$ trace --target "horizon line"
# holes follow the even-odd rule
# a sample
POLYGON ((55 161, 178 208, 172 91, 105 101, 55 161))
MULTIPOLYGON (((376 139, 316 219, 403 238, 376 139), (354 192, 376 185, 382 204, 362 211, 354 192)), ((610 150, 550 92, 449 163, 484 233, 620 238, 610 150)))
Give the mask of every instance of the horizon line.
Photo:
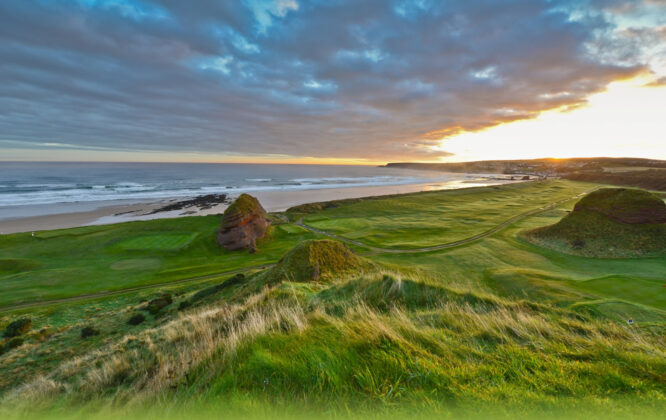
POLYGON ((457 161, 453 162, 441 161, 421 161, 417 160, 411 161, 389 161, 369 163, 363 163, 355 161, 348 163, 341 162, 329 163, 270 162, 257 162, 250 161, 246 162, 230 161, 201 161, 197 162, 189 161, 132 161, 110 160, 92 160, 88 161, 80 160, 0 160, 0 163, 64 163, 68 164, 85 163, 122 163, 145 164, 217 164, 240 165, 289 165, 312 166, 384 166, 391 163, 407 163, 440 164, 510 161, 562 160, 585 159, 585 160, 602 159, 634 159, 652 161, 666 161, 661 159, 631 156, 624 156, 620 157, 614 156, 576 157, 578 156, 560 157, 544 156, 546 157, 531 158, 489 159, 457 161))

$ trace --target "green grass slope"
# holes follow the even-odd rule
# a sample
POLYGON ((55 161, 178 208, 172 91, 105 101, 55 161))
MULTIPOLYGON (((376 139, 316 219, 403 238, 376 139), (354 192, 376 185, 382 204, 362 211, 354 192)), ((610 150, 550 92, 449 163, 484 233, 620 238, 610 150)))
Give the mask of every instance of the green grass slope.
POLYGON ((300 282, 307 282, 328 281, 363 269, 371 266, 370 262, 358 256, 350 249, 340 242, 329 240, 311 240, 302 242, 285 254, 276 265, 266 272, 266 282, 275 283, 283 281, 300 282))
MULTIPOLYGON (((101 336, 89 350, 3 394, 2 408, 31 409, 38 407, 68 411, 84 403, 92 407, 102 404, 128 406, 186 404, 194 399, 200 404, 225 401, 247 404, 290 404, 305 407, 327 407, 334 412, 374 409, 384 411, 397 407, 445 412, 455 407, 464 411, 490 404, 497 408, 522 410, 560 407, 635 410, 638 405, 666 408, 666 394, 663 387, 666 364, 663 336, 651 334, 583 312, 444 286, 438 278, 395 272, 378 271, 347 275, 293 291, 288 283, 268 284, 258 291, 236 284, 203 307, 191 308, 177 316, 174 307, 146 326, 129 327, 129 332, 105 340, 101 336)), ((261 273, 246 281, 261 281, 261 273)))
POLYGON ((215 274, 275 262, 288 250, 302 240, 311 239, 315 236, 298 226, 284 225, 273 226, 269 235, 258 243, 258 253, 253 255, 220 249, 215 240, 220 216, 206 216, 146 221, 39 232, 33 237, 28 233, 0 236, 0 308, 6 305, 97 293, 215 274))
POLYGON ((436 191, 393 196, 346 200, 300 206, 290 209, 288 213, 294 221, 303 216, 304 223, 375 247, 415 249, 460 240, 486 231, 519 214, 538 209, 558 201, 572 197, 590 190, 594 185, 564 181, 546 181, 444 191, 436 191))
MULTIPOLYGON (((130 418, 145 409, 192 414, 210 407, 212 419, 238 411, 243 417, 269 415, 278 411, 311 412, 326 418, 358 417, 387 418, 398 411, 412 417, 468 417, 483 412, 512 419, 529 412, 542 419, 555 410, 566 410, 566 418, 606 418, 610 413, 620 418, 658 418, 666 409, 666 307, 664 281, 666 255, 652 258, 597 259, 563 253, 522 240, 520 233, 560 221, 574 205, 569 201, 560 207, 525 218, 478 241, 446 250, 393 254, 349 249, 341 243, 321 238, 274 215, 274 232, 255 255, 219 251, 214 234, 219 218, 188 218, 39 233, 40 239, 15 234, 0 238, 4 258, 23 261, 8 263, 0 283, 10 302, 22 293, 42 293, 44 286, 34 272, 61 270, 52 283, 76 295, 89 290, 74 269, 90 269, 99 290, 117 281, 151 287, 112 296, 6 311, 0 314, 0 329, 25 316, 32 320, 31 328, 20 336, 23 342, 0 355, 0 417, 81 414, 88 419, 112 406, 114 415, 130 418), (131 238, 200 232, 187 243, 130 251, 115 245, 131 238), (212 273, 221 268, 241 270, 268 262, 276 264, 271 268, 243 271, 244 275, 219 274, 178 283, 194 273, 212 273), (78 263, 67 254, 93 245, 90 264, 78 263), (151 313, 149 303, 169 294, 172 299, 162 310, 151 313), (140 313, 146 321, 134 326, 127 321, 140 313), (99 331, 98 335, 82 337, 85 327, 99 331)), ((496 202, 502 209, 498 223, 532 208, 533 203, 551 203, 592 188, 588 185, 557 182, 459 192, 428 193, 388 198, 395 208, 374 207, 387 198, 347 202, 313 214, 321 223, 346 229, 350 218, 386 219, 389 240, 399 236, 392 228, 411 218, 422 222, 400 228, 412 244, 428 243, 433 237, 418 238, 423 224, 446 220, 448 227, 462 234, 471 225, 470 235, 491 225, 489 219, 474 221, 459 214, 476 215, 485 203, 496 202), (442 208, 447 199, 457 205, 442 208)))
POLYGON ((590 194, 579 201, 573 211, 556 224, 526 232, 524 237, 536 244, 571 254, 593 257, 652 257, 666 254, 666 204, 659 198, 645 191, 613 188, 604 188, 590 194))

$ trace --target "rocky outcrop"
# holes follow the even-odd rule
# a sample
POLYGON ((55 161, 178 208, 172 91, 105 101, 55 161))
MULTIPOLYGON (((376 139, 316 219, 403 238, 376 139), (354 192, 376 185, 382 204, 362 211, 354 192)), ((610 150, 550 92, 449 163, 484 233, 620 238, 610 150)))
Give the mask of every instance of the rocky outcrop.
POLYGON ((218 234, 218 241, 219 245, 229 250, 247 249, 251 252, 256 252, 256 241, 264 237, 269 223, 266 217, 266 212, 257 199, 247 194, 242 194, 226 209, 222 218, 221 227, 218 234))
POLYGON ((589 194, 578 202, 574 208, 574 212, 592 211, 603 215, 618 222, 629 224, 661 224, 666 223, 666 204, 660 198, 649 192, 637 189, 613 188, 604 188, 589 194))

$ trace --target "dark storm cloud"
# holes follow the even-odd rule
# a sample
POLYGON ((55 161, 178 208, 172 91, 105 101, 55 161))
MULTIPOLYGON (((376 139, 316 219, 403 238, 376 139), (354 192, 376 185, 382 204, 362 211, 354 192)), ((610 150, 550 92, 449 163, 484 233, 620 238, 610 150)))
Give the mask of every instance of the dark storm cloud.
POLYGON ((611 17, 639 13, 641 5, 663 13, 663 7, 653 1, 637 2, 604 1, 566 2, 525 0, 479 1, 304 1, 292 0, 183 2, 174 0, 134 1, 15 1, 0 2, 0 140, 35 148, 44 143, 59 143, 95 149, 183 151, 249 154, 286 154, 295 156, 388 158, 397 157, 424 158, 432 156, 427 146, 444 135, 487 127, 503 122, 530 117, 549 108, 580 105, 592 93, 602 90, 610 81, 644 71, 644 60, 636 51, 636 43, 659 43, 659 28, 620 28, 611 17))

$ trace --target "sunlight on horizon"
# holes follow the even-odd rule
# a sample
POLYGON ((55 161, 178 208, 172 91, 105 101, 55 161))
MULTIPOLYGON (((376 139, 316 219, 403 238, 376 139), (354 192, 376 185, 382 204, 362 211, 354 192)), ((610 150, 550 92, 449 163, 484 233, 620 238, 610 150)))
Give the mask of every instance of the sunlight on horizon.
POLYGON ((646 156, 646 150, 652 159, 666 159, 666 141, 663 136, 666 131, 666 85, 648 86, 654 79, 642 76, 630 80, 613 82, 606 91, 591 96, 585 106, 568 112, 557 110, 544 112, 534 119, 514 121, 476 132, 468 132, 441 140, 441 144, 433 149, 456 154, 441 161, 524 159, 550 157, 560 158, 575 157, 623 157, 646 156))

